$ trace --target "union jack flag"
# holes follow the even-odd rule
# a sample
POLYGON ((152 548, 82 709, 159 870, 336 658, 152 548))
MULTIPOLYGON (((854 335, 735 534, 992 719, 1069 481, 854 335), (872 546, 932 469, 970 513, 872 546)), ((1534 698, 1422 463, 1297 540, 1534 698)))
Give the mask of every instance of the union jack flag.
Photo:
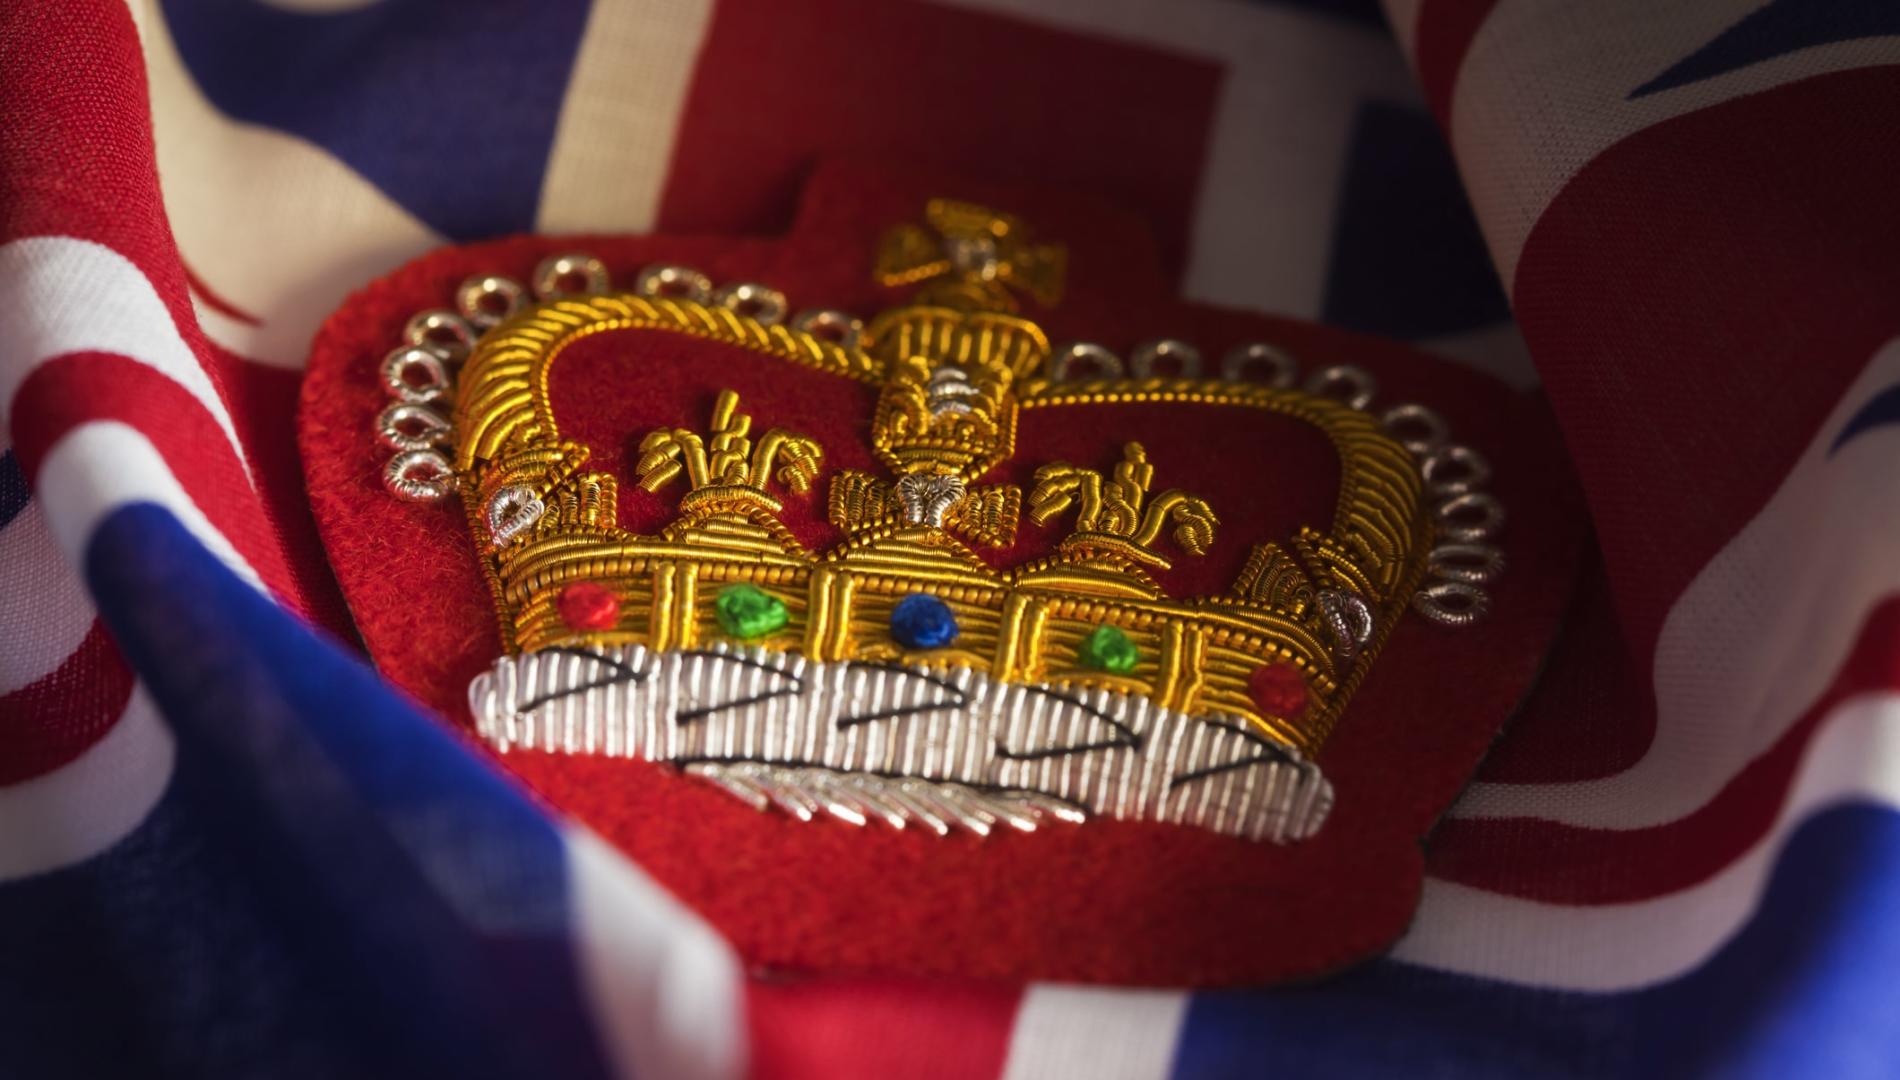
POLYGON ((1885 454, 1900 433, 1900 6, 1886 0, 1438 0, 1115 3, 1104 0, 497 0, 23 0, 0 9, 0 921, 0 1075, 1223 1077, 1279 1072, 1359 1075, 1892 1074, 1900 1070, 1900 1009, 1887 984, 1900 955, 1900 638, 1900 492, 1885 454), (861 154, 946 165, 1003 143, 1023 175, 1104 194, 1146 216, 1185 296, 1404 339, 1547 394, 1589 500, 1599 553, 1542 682, 1428 845, 1426 890, 1413 927, 1388 957, 1315 985, 1239 993, 749 975, 720 936, 610 846, 524 795, 440 723, 382 684, 357 653, 306 505, 291 431, 301 362, 320 321, 361 284, 440 244, 525 231, 776 233, 787 225, 800 179, 821 157, 861 154))

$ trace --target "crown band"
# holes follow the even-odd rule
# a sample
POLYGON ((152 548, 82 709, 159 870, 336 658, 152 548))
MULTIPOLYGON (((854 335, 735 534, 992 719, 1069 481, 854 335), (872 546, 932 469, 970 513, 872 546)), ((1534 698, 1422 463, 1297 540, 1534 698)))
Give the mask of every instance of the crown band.
POLYGON ((596 650, 555 647, 501 659, 470 685, 470 701, 478 732, 493 745, 707 766, 745 763, 859 774, 865 783, 836 797, 843 808, 892 798, 901 810, 907 780, 926 798, 954 798, 953 790, 977 791, 1018 812, 1020 829, 1064 807, 1083 814, 1194 825, 1253 840, 1298 840, 1316 831, 1331 807, 1332 789, 1300 754, 1249 729, 1236 718, 1201 719, 1156 706, 1147 698, 1097 687, 999 682, 972 668, 944 670, 857 661, 821 662, 795 654, 714 642, 703 649, 653 651, 636 644, 596 650))

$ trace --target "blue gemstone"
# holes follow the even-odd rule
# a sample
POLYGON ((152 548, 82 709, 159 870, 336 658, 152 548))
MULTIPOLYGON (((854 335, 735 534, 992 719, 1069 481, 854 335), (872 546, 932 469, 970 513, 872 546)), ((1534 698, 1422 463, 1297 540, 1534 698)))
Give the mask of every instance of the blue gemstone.
POLYGON ((945 646, 954 641, 960 632, 954 614, 944 602, 934 596, 918 593, 904 597, 893 609, 890 620, 892 637, 899 643, 908 648, 927 649, 945 646))

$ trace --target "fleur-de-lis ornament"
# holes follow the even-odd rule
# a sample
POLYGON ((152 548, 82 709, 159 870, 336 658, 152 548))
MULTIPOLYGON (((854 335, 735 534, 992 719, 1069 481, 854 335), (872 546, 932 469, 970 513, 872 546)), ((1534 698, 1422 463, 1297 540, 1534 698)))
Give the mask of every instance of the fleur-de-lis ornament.
POLYGON ((1161 569, 1169 568, 1171 561, 1153 548, 1163 530, 1172 520, 1174 541, 1189 554, 1203 555, 1212 545, 1218 520, 1204 499, 1173 488, 1149 499, 1154 470, 1139 442, 1124 445, 1124 460, 1115 467, 1111 477, 1061 461, 1038 468, 1029 503, 1029 518, 1041 525, 1073 507, 1076 511, 1076 529, 1061 547, 1070 552, 1096 551, 1161 569))
POLYGON ((819 471, 823 451, 813 439, 778 428, 769 429, 754 446, 749 436, 751 417, 738 411, 739 396, 730 389, 721 391, 716 400, 710 425, 711 443, 687 429, 659 429, 648 434, 640 444, 641 455, 634 471, 643 489, 656 492, 684 472, 693 491, 681 501, 683 512, 695 504, 711 505, 737 500, 760 504, 776 514, 783 506, 765 490, 777 464, 776 480, 790 491, 801 494, 809 490, 819 471))

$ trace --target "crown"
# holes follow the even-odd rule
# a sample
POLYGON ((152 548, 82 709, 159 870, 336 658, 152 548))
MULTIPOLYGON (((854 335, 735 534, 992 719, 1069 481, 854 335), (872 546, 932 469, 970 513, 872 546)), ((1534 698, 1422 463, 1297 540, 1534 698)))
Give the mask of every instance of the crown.
POLYGON ((1480 454, 1451 442, 1443 419, 1417 403, 1372 412, 1373 378, 1346 364, 1317 369, 1298 387, 1295 361, 1265 342, 1226 353, 1220 378, 1202 378, 1200 352, 1177 338, 1145 343, 1127 357, 1088 342, 1054 347, 1022 303, 1058 304, 1067 261, 1060 245, 1032 243, 1022 221, 972 204, 935 200, 921 225, 891 229, 875 257, 878 284, 914 289, 910 302, 864 322, 842 311, 814 308, 788 320, 784 294, 753 282, 717 288, 701 273, 671 264, 643 268, 630 291, 613 292, 599 259, 569 254, 544 261, 529 289, 500 276, 470 278, 452 310, 418 314, 383 368, 394 401, 379 420, 393 493, 425 502, 459 496, 478 544, 508 651, 469 687, 477 731, 494 746, 668 761, 756 806, 794 815, 980 833, 1102 816, 1193 825, 1251 839, 1298 840, 1319 830, 1335 796, 1315 760, 1394 626, 1410 612, 1451 627, 1481 619, 1502 556, 1490 542, 1503 522, 1480 454), (1171 566, 1204 556, 1224 526, 1192 475, 1165 475, 1133 439, 1112 460, 1034 462, 1027 484, 998 479, 1018 453, 1018 431, 1045 410, 1162 403, 1215 405, 1292 418, 1322 432, 1339 459, 1333 520, 1253 542, 1237 578, 1212 595, 1170 596, 1162 583, 1171 566), (603 331, 643 330, 719 342, 876 390, 868 441, 877 469, 834 468, 795 416, 754 414, 734 390, 720 389, 700 424, 641 432, 630 477, 589 470, 589 447, 563 438, 550 400, 550 372, 573 343, 603 331), (674 518, 652 536, 621 527, 618 506, 622 482, 673 499, 674 518), (839 539, 816 550, 784 523, 791 500, 819 508, 839 539), (1025 522, 1069 528, 1053 550, 1002 566, 1025 522))

